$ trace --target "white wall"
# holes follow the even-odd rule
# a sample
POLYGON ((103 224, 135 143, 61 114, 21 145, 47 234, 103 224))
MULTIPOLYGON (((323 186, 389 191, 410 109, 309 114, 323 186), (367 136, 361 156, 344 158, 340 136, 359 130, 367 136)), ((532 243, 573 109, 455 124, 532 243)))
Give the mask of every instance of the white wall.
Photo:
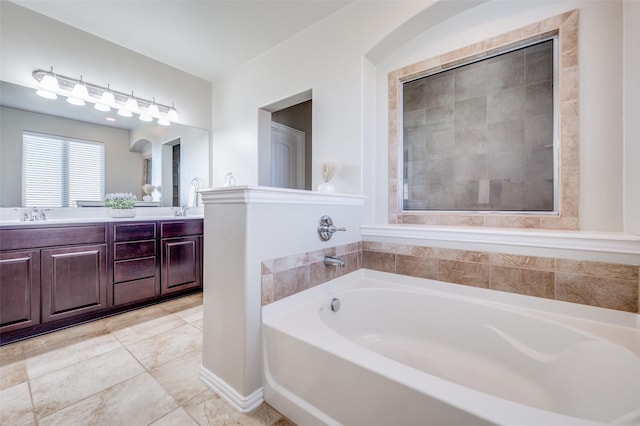
POLYGON ((171 190, 172 176, 172 152, 169 144, 179 138, 180 146, 180 206, 187 206, 189 186, 193 178, 198 177, 200 181, 200 188, 208 188, 211 182, 210 177, 210 135, 206 130, 178 125, 173 125, 165 127, 152 124, 137 128, 131 132, 131 143, 132 149, 141 140, 147 141, 150 146, 144 148, 150 151, 152 158, 152 184, 157 188, 153 193, 154 201, 161 201, 163 206, 172 206, 171 190))
POLYGON ((211 126, 211 83, 112 43, 46 17, 7 1, 0 1, 0 80, 28 87, 36 87, 36 82, 31 75, 32 71, 52 66, 57 73, 77 78, 81 75, 88 81, 102 85, 110 84, 113 89, 125 92, 133 90, 137 96, 149 99, 154 96, 158 102, 165 104, 174 102, 179 113, 180 123, 209 130, 211 126))
POLYGON ((95 141, 103 142, 105 147, 105 193, 116 192, 131 192, 139 196, 141 192, 142 174, 142 157, 138 152, 129 152, 129 131, 110 127, 97 125, 18 110, 12 108, 0 107, 0 207, 14 207, 22 205, 21 195, 22 191, 21 181, 22 177, 22 131, 29 131, 95 141))
POLYGON ((624 27, 624 117, 625 145, 624 154, 625 162, 624 166, 625 176, 624 188, 625 210, 624 218, 625 224, 625 231, 633 233, 640 234, 640 103, 640 55, 640 1, 627 0, 623 3, 624 27))
POLYGON ((361 175, 362 145, 372 141, 365 141, 363 129, 362 58, 367 51, 386 35, 430 2, 426 1, 406 2, 355 2, 250 62, 214 84, 213 138, 214 186, 223 184, 224 174, 232 170, 238 184, 257 184, 257 148, 258 108, 309 90, 313 91, 313 117, 312 188, 316 188, 321 179, 320 168, 324 162, 334 161, 341 166, 334 181, 339 192, 355 194, 362 193, 363 179, 361 175))
MULTIPOLYGON (((430 29, 402 46, 378 64, 377 70, 376 167, 370 177, 376 181, 376 223, 387 222, 387 101, 387 73, 393 70, 562 13, 574 9, 579 9, 580 147, 580 229, 590 231, 623 231, 623 144, 622 123, 623 111, 622 60, 622 3, 618 1, 595 1, 585 2, 493 1, 478 6, 430 29)), ((637 172, 627 171, 627 196, 632 197, 640 184, 637 172)), ((626 83, 637 81, 639 73, 635 73, 626 83)))
MULTIPOLYGON (((375 205, 366 216, 376 223, 387 223, 387 146, 388 118, 387 73, 396 69, 576 8, 580 10, 579 52, 580 70, 580 229, 587 231, 627 231, 637 228, 638 204, 635 200, 640 180, 632 164, 636 158, 631 140, 637 140, 638 132, 627 125, 626 168, 623 153, 623 47, 623 17, 621 1, 503 1, 496 0, 477 5, 463 2, 355 2, 242 67, 214 84, 213 162, 214 166, 213 186, 222 185, 225 171, 232 170, 239 184, 257 184, 257 108, 309 89, 313 90, 313 188, 319 183, 319 168, 323 162, 333 160, 343 165, 335 180, 338 192, 367 194, 375 205), (457 8, 452 17, 440 23, 432 16, 447 17, 442 8, 447 5, 457 8), (626 205, 626 228, 622 223, 626 205), (421 25, 426 30, 415 35, 421 25)), ((637 108, 627 95, 627 116, 631 121, 637 108)), ((624 87, 630 87, 637 78, 631 68, 624 87)), ((624 38, 629 41, 633 36, 629 30, 624 38)), ((633 59, 626 67, 633 67, 633 59)))

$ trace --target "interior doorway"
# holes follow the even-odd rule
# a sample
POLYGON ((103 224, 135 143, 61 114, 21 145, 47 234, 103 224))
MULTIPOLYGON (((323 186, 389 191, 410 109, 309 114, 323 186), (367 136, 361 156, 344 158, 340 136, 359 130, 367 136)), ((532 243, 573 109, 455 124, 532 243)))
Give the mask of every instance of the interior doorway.
POLYGON ((311 173, 312 169, 312 92, 310 90, 271 104, 259 109, 259 157, 258 184, 264 186, 311 190, 312 177, 311 173))
POLYGON ((305 189, 305 133, 301 131, 274 121, 272 121, 271 134, 271 186, 284 188, 297 189, 305 189))

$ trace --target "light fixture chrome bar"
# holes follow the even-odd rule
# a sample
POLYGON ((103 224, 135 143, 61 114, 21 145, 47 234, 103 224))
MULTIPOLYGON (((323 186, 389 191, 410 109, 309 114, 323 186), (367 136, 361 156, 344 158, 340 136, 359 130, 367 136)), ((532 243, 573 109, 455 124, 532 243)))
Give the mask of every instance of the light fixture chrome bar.
MULTIPOLYGON (((40 83, 46 75, 52 75, 57 79, 60 91, 66 91, 71 92, 77 83, 81 83, 85 85, 88 91, 89 96, 94 98, 98 103, 103 94, 109 90, 113 94, 116 102, 124 105, 131 96, 132 98, 132 93, 125 93, 112 89, 108 86, 103 86, 88 82, 83 79, 78 79, 54 73, 52 66, 51 70, 36 69, 32 73, 33 78, 40 83)), ((148 109, 153 104, 157 105, 160 112, 166 116, 176 117, 174 104, 170 106, 156 102, 155 100, 149 100, 135 96, 139 106, 148 109), (171 110, 175 112, 170 114, 171 110)))

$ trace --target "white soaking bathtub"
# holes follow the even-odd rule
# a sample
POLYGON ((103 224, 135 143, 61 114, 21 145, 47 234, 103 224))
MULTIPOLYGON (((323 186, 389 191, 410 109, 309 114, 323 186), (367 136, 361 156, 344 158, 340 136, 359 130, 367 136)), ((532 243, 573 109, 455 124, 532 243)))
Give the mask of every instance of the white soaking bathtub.
POLYGON ((366 270, 360 270, 263 307, 262 320, 264 397, 267 402, 298 424, 391 425, 592 425, 599 424, 640 425, 640 315, 366 270), (332 312, 331 303, 334 298, 340 300, 340 310, 332 312))

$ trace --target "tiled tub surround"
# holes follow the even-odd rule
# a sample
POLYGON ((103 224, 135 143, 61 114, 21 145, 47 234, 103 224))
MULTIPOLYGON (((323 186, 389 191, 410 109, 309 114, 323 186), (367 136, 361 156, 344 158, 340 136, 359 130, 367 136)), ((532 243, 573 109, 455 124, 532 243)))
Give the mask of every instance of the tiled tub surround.
POLYGON ((491 252, 365 241, 266 261, 262 262, 262 304, 265 305, 320 284, 357 269, 363 268, 471 286, 631 312, 640 312, 640 266, 636 265, 491 252), (322 262, 324 255, 344 256, 345 268, 326 267, 322 262))
MULTIPOLYGON (((389 176, 389 224, 415 224, 457 226, 560 229, 575 230, 579 228, 578 213, 579 180, 578 95, 578 11, 574 10, 468 46, 393 71, 388 75, 389 93, 389 154, 388 158, 389 176), (401 101, 402 83, 488 55, 496 49, 526 40, 534 39, 558 33, 559 56, 557 100, 558 166, 558 214, 531 214, 459 213, 435 211, 406 211, 401 208, 402 171, 401 116, 401 101)), ((468 127, 458 132, 463 144, 473 134, 468 127)), ((514 90, 509 88, 497 93, 494 97, 506 100, 509 90, 514 90)), ((471 111, 489 113, 486 104, 471 111)), ((517 124, 515 130, 519 129, 517 120, 506 123, 502 130, 506 130, 511 125, 517 124)), ((464 107, 480 98, 471 98, 462 102, 464 107)), ((500 139, 497 134, 488 144, 497 143, 500 139)), ((511 195, 517 195, 517 189, 511 188, 511 195)), ((505 167, 509 165, 506 158, 501 163, 505 167)), ((497 161, 498 156, 494 155, 490 161, 497 161)))
POLYGON ((361 268, 362 262, 362 242, 357 242, 328 248, 269 260, 262 262, 262 304, 266 305, 270 303, 354 271, 361 268), (346 264, 342 267, 325 266, 323 262, 325 256, 334 256, 342 258, 346 264))
POLYGON ((638 299, 640 287, 639 266, 591 261, 582 261, 549 257, 527 256, 502 253, 371 242, 363 242, 362 261, 363 268, 484 288, 583 304, 631 312, 640 312, 638 299))

